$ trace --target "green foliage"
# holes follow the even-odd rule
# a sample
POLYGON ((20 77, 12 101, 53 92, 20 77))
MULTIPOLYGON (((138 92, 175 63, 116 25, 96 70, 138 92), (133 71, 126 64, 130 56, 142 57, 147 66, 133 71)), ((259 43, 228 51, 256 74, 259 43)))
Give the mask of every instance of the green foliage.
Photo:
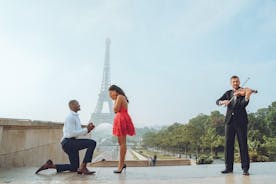
POLYGON ((262 143, 262 147, 265 148, 263 149, 267 151, 267 154, 266 154, 269 158, 269 160, 274 161, 276 160, 276 139, 274 136, 273 138, 264 136, 264 140, 265 140, 263 144, 262 143))
MULTIPOLYGON (((218 152, 223 151, 225 139, 224 136, 224 115, 217 111, 213 111, 209 115, 201 114, 189 120, 189 122, 185 124, 175 123, 173 125, 164 128, 159 131, 152 131, 146 132, 143 136, 143 146, 148 147, 155 148, 177 153, 194 153, 199 159, 198 155, 206 153, 210 154, 212 158, 218 158, 218 152)), ((249 113, 248 138, 248 142, 251 161, 276 161, 276 102, 274 102, 267 108, 263 108, 254 113, 249 113)), ((207 159, 203 156, 199 158, 205 158, 203 162, 207 159)), ((237 153, 238 149, 236 149, 237 153)))
POLYGON ((276 137, 276 102, 273 102, 268 108, 267 116, 266 121, 270 131, 270 136, 275 137, 276 137))
POLYGON ((249 156, 250 156, 252 162, 265 162, 269 161, 269 158, 268 157, 264 155, 260 155, 256 152, 249 152, 249 156))
POLYGON ((196 163, 199 164, 212 164, 213 162, 213 161, 212 157, 205 155, 201 155, 198 159, 196 163))
MULTIPOLYGON (((201 142, 201 148, 209 148, 211 152, 211 156, 213 156, 213 150, 219 148, 220 146, 223 147, 224 145, 224 140, 223 136, 218 135, 215 128, 208 128, 205 132, 200 138, 201 142)), ((215 155, 217 156, 217 151, 215 155)))

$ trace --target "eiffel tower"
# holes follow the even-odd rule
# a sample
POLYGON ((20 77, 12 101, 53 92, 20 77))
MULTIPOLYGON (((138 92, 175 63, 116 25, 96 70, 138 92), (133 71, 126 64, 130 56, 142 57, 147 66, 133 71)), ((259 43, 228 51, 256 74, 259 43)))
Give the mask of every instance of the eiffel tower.
POLYGON ((105 42, 105 59, 104 64, 103 75, 100 92, 98 98, 97 104, 94 112, 92 113, 91 118, 92 122, 96 125, 98 125, 102 123, 108 123, 112 124, 114 116, 114 113, 112 109, 112 105, 113 105, 112 101, 109 96, 108 91, 109 86, 111 85, 110 72, 110 47, 111 41, 108 37, 105 42), (107 103, 109 112, 103 112, 104 103, 107 103))

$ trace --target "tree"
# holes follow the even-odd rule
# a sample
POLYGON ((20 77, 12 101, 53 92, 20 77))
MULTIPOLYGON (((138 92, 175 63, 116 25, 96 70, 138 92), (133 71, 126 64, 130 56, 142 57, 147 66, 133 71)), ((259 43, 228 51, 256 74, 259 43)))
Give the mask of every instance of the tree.
POLYGON ((267 156, 268 156, 270 161, 275 161, 276 159, 276 138, 268 137, 264 136, 265 143, 262 145, 265 149, 266 151, 267 149, 267 156))
MULTIPOLYGON (((213 156, 213 151, 220 146, 224 146, 223 145, 224 140, 222 136, 221 136, 216 133, 216 129, 214 128, 208 128, 204 135, 200 137, 202 145, 201 143, 201 145, 203 148, 206 147, 210 148, 211 156, 213 156)), ((215 152, 215 156, 217 156, 217 152, 215 152)))
MULTIPOLYGON (((195 150, 198 159, 199 150, 203 150, 203 152, 210 150, 212 156, 214 151, 216 157, 218 152, 224 147, 224 116, 218 111, 214 111, 209 114, 211 115, 200 114, 193 118, 186 124, 175 123, 156 132, 148 132, 143 135, 143 145, 150 147, 156 147, 165 150, 178 152, 185 151, 186 154, 188 149, 188 151, 195 150)), ((276 159, 276 102, 274 102, 267 108, 261 108, 254 113, 250 113, 248 116, 249 121, 248 128, 248 142, 251 159, 253 154, 256 161, 268 161, 266 160, 275 161, 276 159)))
POLYGON ((200 136, 204 134, 206 126, 207 128, 208 126, 208 116, 203 114, 200 114, 194 118, 192 118, 189 122, 187 126, 187 135, 189 140, 191 144, 195 148, 196 152, 196 157, 198 158, 200 146, 200 136))
POLYGON ((212 111, 208 119, 208 121, 211 127, 215 128, 216 129, 216 133, 219 135, 223 136, 224 134, 224 122, 225 116, 218 111, 212 111))
POLYGON ((276 102, 274 102, 268 107, 267 118, 266 117, 267 124, 270 130, 270 136, 275 137, 276 137, 276 102))

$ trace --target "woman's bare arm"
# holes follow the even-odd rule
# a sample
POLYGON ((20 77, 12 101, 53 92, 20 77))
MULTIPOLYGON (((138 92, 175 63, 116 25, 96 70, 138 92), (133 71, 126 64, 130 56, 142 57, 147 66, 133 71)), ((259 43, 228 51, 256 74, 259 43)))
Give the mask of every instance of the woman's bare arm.
POLYGON ((122 95, 118 95, 118 96, 115 102, 114 107, 114 112, 117 113, 120 109, 122 105, 124 100, 124 96, 122 95))

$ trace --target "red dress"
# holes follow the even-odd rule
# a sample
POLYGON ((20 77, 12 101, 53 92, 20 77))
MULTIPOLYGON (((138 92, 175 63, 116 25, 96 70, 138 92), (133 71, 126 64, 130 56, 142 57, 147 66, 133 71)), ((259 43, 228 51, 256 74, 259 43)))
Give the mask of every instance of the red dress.
POLYGON ((131 118, 128 113, 127 109, 125 107, 121 106, 121 109, 115 114, 113 126, 113 135, 118 136, 124 136, 128 135, 131 136, 135 135, 135 129, 131 118))

